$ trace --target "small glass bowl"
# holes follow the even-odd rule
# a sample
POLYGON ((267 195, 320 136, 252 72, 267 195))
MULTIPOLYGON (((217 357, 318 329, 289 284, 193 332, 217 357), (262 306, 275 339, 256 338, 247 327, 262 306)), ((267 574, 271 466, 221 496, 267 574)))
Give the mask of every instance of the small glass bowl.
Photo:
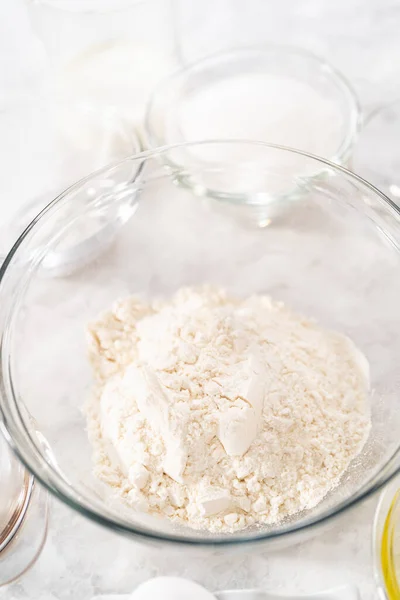
POLYGON ((48 513, 48 494, 35 481, 32 475, 27 472, 12 454, 5 441, 0 434, 0 587, 6 585, 15 580, 23 574, 33 565, 40 554, 47 536, 48 513))
MULTIPOLYGON (((294 47, 275 45, 265 45, 258 47, 253 47, 215 54, 185 67, 169 76, 155 88, 148 105, 144 124, 147 144, 151 147, 157 147, 169 144, 201 141, 205 139, 249 139, 293 147, 328 159, 339 164, 347 164, 361 126, 361 110, 356 95, 348 82, 337 70, 324 60, 306 51, 294 47), (294 131, 286 131, 281 126, 281 133, 275 133, 276 139, 264 139, 261 131, 257 131, 258 126, 254 121, 250 126, 250 131, 243 135, 240 124, 242 117, 236 118, 236 112, 232 110, 229 99, 232 95, 223 99, 232 119, 226 126, 225 135, 213 135, 213 131, 209 128, 207 119, 212 107, 206 107, 198 101, 204 93, 215 93, 215 87, 222 83, 231 85, 235 78, 247 77, 256 75, 258 83, 263 85, 264 81, 271 76, 281 80, 293 80, 307 85, 324 97, 329 99, 341 117, 341 132, 336 134, 329 155, 325 155, 320 145, 322 138, 309 137, 307 147, 302 147, 294 131), (185 130, 184 113, 186 102, 197 101, 198 114, 207 124, 207 130, 199 136, 185 130)), ((318 127, 311 107, 308 126, 302 122, 303 134, 318 127)), ((257 94, 245 96, 248 103, 248 112, 254 111, 252 100, 257 94)), ((296 98, 288 100, 295 106, 296 98)), ((242 81, 241 89, 247 85, 242 81)))
MULTIPOLYGON (((147 109, 145 121, 145 145, 155 147, 184 142, 199 142, 205 138, 265 142, 283 145, 326 158, 335 163, 347 165, 361 125, 361 112, 356 95, 342 75, 322 59, 300 49, 276 45, 267 45, 216 54, 183 68, 167 78, 154 90, 147 109), (282 97, 283 108, 263 124, 261 118, 265 104, 258 99, 272 93, 278 103, 282 97), (319 105, 319 117, 308 104, 310 89, 329 101, 330 105, 319 105), (298 96, 293 96, 292 80, 298 83, 298 96), (308 119, 298 119, 304 111, 296 106, 297 101, 303 108, 308 119), (273 131, 274 138, 265 139, 265 131, 273 131), (335 123, 330 130, 325 127, 327 123, 335 123), (240 93, 240 101, 230 101, 240 93)), ((225 202, 224 208, 240 219, 246 218, 262 227, 281 219, 290 206, 325 170, 321 163, 305 162, 297 153, 266 156, 255 147, 247 144, 247 155, 241 155, 242 146, 217 146, 211 155, 209 147, 185 146, 163 157, 171 169, 180 171, 182 184, 206 196, 225 202), (232 169, 216 173, 211 166, 220 162, 232 164, 232 169), (199 166, 207 178, 198 178, 199 166), (262 181, 263 175, 268 172, 268 182, 262 181), (267 194, 259 194, 260 189, 268 190, 267 194), (241 164, 240 170, 235 169, 239 159, 241 164), (254 186, 250 194, 249 180, 254 186), (296 181, 296 186, 287 185, 296 181), (297 185, 301 179, 304 185, 297 185)), ((270 110, 277 106, 273 101, 270 110)))
POLYGON ((375 570, 375 574, 380 595, 383 600, 398 600, 400 597, 400 478, 397 476, 385 489, 381 495, 376 512, 374 524, 374 536, 373 543, 375 570))

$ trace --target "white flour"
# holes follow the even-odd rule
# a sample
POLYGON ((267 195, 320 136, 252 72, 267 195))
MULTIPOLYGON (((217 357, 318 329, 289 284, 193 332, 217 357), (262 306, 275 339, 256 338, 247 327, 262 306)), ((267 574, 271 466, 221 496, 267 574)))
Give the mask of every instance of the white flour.
POLYGON ((369 433, 370 421, 368 398, 368 362, 350 340, 343 335, 322 329, 265 296, 255 296, 242 300, 228 297, 224 290, 205 287, 200 289, 182 289, 168 302, 145 304, 135 297, 117 303, 89 328, 90 355, 96 378, 96 388, 87 408, 89 436, 94 448, 95 473, 133 508, 161 515, 177 522, 214 531, 239 529, 255 523, 274 523, 301 510, 314 507, 335 486, 353 458, 359 453, 369 433))

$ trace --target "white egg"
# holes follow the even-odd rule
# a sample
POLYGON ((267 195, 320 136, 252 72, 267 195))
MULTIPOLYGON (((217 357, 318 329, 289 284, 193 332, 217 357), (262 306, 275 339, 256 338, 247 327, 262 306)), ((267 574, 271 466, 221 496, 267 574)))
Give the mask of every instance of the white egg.
POLYGON ((198 584, 189 580, 177 577, 158 577, 149 580, 139 586, 130 597, 133 600, 215 600, 215 596, 198 584))

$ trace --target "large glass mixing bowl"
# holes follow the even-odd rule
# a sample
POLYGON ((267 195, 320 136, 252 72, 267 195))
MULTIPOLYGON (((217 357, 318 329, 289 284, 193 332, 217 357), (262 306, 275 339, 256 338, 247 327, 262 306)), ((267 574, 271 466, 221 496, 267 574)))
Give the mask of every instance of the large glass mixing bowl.
POLYGON ((15 244, 0 272, 1 396, 2 429, 19 458, 46 488, 76 510, 102 524, 138 539, 196 545, 233 545, 245 542, 293 541, 357 503, 387 482, 400 469, 400 374, 398 364, 400 353, 400 213, 392 202, 371 185, 350 172, 328 162, 294 150, 253 142, 209 142, 160 149, 133 157, 99 171, 69 188, 40 213, 15 244), (365 448, 344 474, 340 484, 315 508, 272 526, 249 529, 232 534, 213 534, 173 525, 168 521, 135 512, 109 499, 109 490, 92 475, 91 453, 82 407, 91 388, 92 376, 86 353, 85 330, 86 324, 120 297, 131 293, 150 297, 171 294, 182 285, 217 284, 238 295, 269 294, 324 325, 349 335, 366 355, 371 367, 372 432, 365 448), (105 246, 102 254, 88 255, 86 263, 74 263, 58 277, 48 277, 49 267, 60 249, 75 244, 97 218, 123 223, 112 244, 105 246), (280 204, 263 223, 251 217, 266 200, 280 204), (210 189, 221 191, 217 198, 205 197, 210 189))

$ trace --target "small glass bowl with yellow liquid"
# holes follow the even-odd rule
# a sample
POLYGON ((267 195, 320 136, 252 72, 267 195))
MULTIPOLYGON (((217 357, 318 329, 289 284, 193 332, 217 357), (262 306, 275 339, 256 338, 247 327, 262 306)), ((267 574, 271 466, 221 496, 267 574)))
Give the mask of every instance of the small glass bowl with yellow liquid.
POLYGON ((380 595, 383 600, 398 600, 400 597, 400 478, 396 477, 392 481, 385 489, 382 494, 379 501, 375 517, 374 528, 374 546, 375 574, 377 579, 380 595))

